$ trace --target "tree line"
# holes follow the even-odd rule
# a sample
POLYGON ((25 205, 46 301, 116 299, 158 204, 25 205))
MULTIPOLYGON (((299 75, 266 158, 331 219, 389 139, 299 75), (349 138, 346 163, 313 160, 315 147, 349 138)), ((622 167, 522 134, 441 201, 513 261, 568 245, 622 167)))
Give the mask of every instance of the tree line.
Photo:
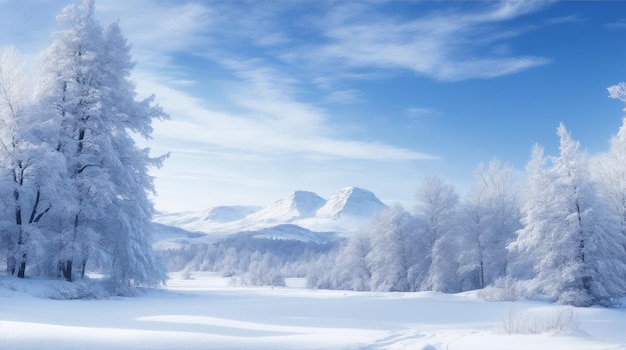
POLYGON ((161 166, 164 157, 150 157, 149 150, 138 148, 132 136, 149 138, 152 131, 151 122, 155 119, 168 118, 152 97, 137 101, 134 83, 129 78, 134 65, 130 53, 130 46, 122 35, 118 21, 103 27, 93 18, 94 0, 86 0, 81 3, 67 6, 57 18, 64 29, 57 32, 51 45, 41 54, 38 75, 30 85, 27 80, 18 53, 10 47, 0 51, 0 196, 4 204, 0 207, 0 260, 5 260, 8 273, 22 278, 27 275, 60 276, 69 281, 83 276, 89 268, 107 276, 119 287, 137 284, 153 285, 163 283, 166 278, 165 270, 153 256, 151 245, 151 218, 154 210, 148 196, 154 191, 152 178, 148 174, 148 168, 161 166))
MULTIPOLYGON (((284 277, 306 277, 308 287, 315 288, 386 292, 439 291, 449 293, 481 289, 489 299, 540 298, 563 304, 582 306, 598 305, 614 306, 626 295, 626 117, 618 133, 611 138, 609 151, 593 157, 583 151, 562 123, 558 127, 559 155, 547 156, 540 145, 533 146, 524 181, 520 185, 511 166, 495 159, 476 168, 474 184, 462 200, 453 186, 441 177, 426 177, 417 188, 415 209, 410 212, 398 204, 374 216, 369 223, 346 239, 322 246, 297 242, 238 239, 210 245, 193 246, 162 252, 173 270, 211 270, 241 277, 246 284, 281 285, 284 277)), ((626 83, 609 88, 610 96, 626 101, 626 83)))
MULTIPOLYGON (((394 206, 374 218, 370 224, 349 239, 331 259, 325 258, 311 264, 308 286, 322 288, 379 291, 422 291, 459 292, 493 286, 515 290, 507 295, 516 298, 540 298, 575 306, 613 305, 626 295, 626 117, 619 131, 611 140, 608 152, 593 157, 583 152, 562 123, 558 127, 559 155, 546 156, 541 146, 535 145, 526 168, 526 178, 521 187, 516 185, 513 168, 495 160, 477 167, 475 183, 466 198, 461 202, 453 186, 437 176, 427 178, 418 186, 415 211, 411 214, 400 205, 394 206)), ((626 101, 626 83, 609 88, 610 96, 626 101)))

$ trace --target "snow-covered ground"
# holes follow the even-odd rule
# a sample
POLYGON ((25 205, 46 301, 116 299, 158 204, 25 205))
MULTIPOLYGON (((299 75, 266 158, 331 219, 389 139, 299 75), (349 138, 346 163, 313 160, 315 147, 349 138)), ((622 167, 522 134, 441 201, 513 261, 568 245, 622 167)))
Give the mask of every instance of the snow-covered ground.
POLYGON ((176 273, 165 289, 149 290, 140 297, 94 300, 54 300, 43 298, 50 283, 65 283, 34 279, 20 280, 4 276, 0 277, 0 349, 430 349, 448 350, 472 349, 626 349, 626 309, 586 308, 573 308, 537 302, 485 302, 472 293, 449 295, 431 292, 409 293, 377 293, 311 290, 302 289, 300 280, 288 280, 289 288, 230 286, 230 280, 207 273, 194 273, 191 280, 176 273), (565 331, 556 335, 554 329, 541 334, 508 334, 506 330, 540 329, 560 317, 564 317, 565 331))

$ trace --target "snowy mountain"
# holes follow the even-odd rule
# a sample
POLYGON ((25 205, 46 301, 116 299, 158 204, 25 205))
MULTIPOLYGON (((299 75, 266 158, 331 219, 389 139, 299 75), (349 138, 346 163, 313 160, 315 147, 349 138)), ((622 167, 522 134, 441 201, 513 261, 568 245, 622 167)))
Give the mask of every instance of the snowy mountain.
MULTIPOLYGON (((327 201, 313 192, 305 191, 297 191, 267 207, 259 210, 259 207, 241 206, 217 207, 201 212, 191 212, 168 214, 159 214, 153 219, 157 223, 176 227, 192 232, 197 232, 212 236, 210 239, 245 232, 260 232, 256 236, 268 238, 285 239, 295 239, 305 241, 317 241, 311 235, 333 232, 341 234, 348 234, 357 230, 368 222, 372 215, 387 208, 372 192, 356 187, 346 187, 333 194, 327 201)), ((206 240, 198 238, 192 238, 193 241, 206 240)), ((185 237, 179 237, 178 242, 185 237)))
POLYGON ((246 217, 245 220, 249 222, 255 222, 272 224, 283 223, 289 223, 299 219, 309 218, 315 216, 318 209, 324 206, 326 202, 323 198, 312 192, 306 191, 296 191, 289 196, 276 202, 270 206, 246 217))
POLYGON ((315 217, 299 220, 297 224, 308 229, 316 231, 328 231, 349 234, 367 224, 373 215, 384 210, 387 206, 378 199, 375 194, 367 190, 355 187, 346 187, 333 194, 327 202, 316 213, 315 217))
POLYGON ((153 228, 152 233, 154 241, 153 247, 157 250, 163 250, 171 248, 176 248, 183 244, 187 243, 195 239, 207 236, 206 234, 195 232, 190 232, 179 227, 157 223, 153 223, 153 228))
POLYGON ((335 193, 317 212, 315 216, 327 218, 337 218, 347 216, 365 217, 370 218, 373 214, 383 210, 387 207, 372 192, 356 187, 346 187, 335 193))
POLYGON ((225 223, 239 220, 264 208, 255 206, 238 206, 218 206, 204 211, 198 212, 161 213, 155 215, 154 220, 155 222, 168 225, 190 229, 200 223, 225 223))
POLYGON ((262 209, 262 207, 254 206, 217 206, 207 211, 205 216, 204 221, 219 223, 225 223, 234 221, 242 219, 249 215, 254 213, 262 209))

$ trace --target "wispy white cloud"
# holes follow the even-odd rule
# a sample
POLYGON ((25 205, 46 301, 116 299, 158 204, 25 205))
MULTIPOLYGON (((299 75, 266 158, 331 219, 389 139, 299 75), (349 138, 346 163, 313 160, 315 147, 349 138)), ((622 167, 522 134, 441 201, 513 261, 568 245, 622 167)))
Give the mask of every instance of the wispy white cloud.
POLYGON ((265 78, 263 72, 249 72, 252 77, 231 88, 236 96, 231 96, 232 102, 240 108, 237 112, 216 111, 206 106, 201 100, 171 88, 148 74, 136 76, 142 83, 143 89, 156 92, 161 102, 171 114, 180 117, 155 125, 154 138, 164 140, 183 140, 187 143, 193 143, 197 149, 206 149, 263 155, 267 157, 295 154, 306 159, 353 159, 387 161, 436 159, 433 155, 392 146, 381 142, 367 142, 355 140, 340 136, 341 132, 332 129, 329 125, 328 117, 324 110, 292 99, 286 92, 273 85, 265 78))
POLYGON ((426 107, 410 107, 405 109, 405 112, 410 116, 415 118, 419 118, 429 116, 436 116, 440 114, 440 112, 435 109, 426 107))
POLYGON ((548 25, 555 25, 567 23, 574 23, 583 22, 584 20, 583 18, 578 15, 569 15, 565 16, 562 16, 549 19, 547 22, 548 25))
POLYGON ((210 38, 210 34, 219 21, 219 16, 207 5, 196 2, 164 2, 149 0, 108 0, 96 2, 96 15, 106 22, 110 22, 116 19, 120 19, 120 25, 125 35, 133 46, 133 56, 141 66, 152 66, 152 69, 158 69, 170 73, 180 68, 172 64, 172 57, 179 52, 192 52, 208 45, 210 38))
POLYGON ((605 25, 605 28, 610 29, 626 29, 626 18, 623 18, 616 21, 609 23, 605 25))
POLYGON ((411 129, 417 129, 422 128, 426 124, 441 117, 443 113, 435 108, 427 107, 409 107, 404 110, 405 117, 407 117, 406 126, 404 127, 411 129))
POLYGON ((530 68, 548 63, 549 59, 531 56, 498 55, 488 48, 501 45, 503 39, 520 34, 510 30, 505 33, 498 31, 496 25, 540 9, 546 3, 533 1, 492 2, 488 8, 481 7, 471 12, 433 12, 410 20, 384 16, 367 7, 350 6, 348 10, 335 12, 327 19, 325 33, 329 40, 318 52, 317 59, 339 65, 344 62, 344 66, 356 68, 400 69, 407 70, 442 81, 454 81, 477 78, 489 78, 516 73, 530 68))
POLYGON ((364 101, 363 93, 358 90, 354 89, 347 89, 345 90, 337 90, 333 91, 328 95, 327 100, 332 103, 343 104, 351 104, 358 103, 364 101))

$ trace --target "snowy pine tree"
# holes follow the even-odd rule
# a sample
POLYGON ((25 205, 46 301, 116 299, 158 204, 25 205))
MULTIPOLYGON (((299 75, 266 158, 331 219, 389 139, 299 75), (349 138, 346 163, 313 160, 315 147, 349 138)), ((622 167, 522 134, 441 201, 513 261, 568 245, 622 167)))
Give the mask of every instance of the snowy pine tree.
POLYGON ((610 304, 613 299, 624 295, 625 287, 623 273, 625 267, 622 240, 616 226, 599 199, 596 186, 589 176, 587 157, 579 151, 579 144, 571 138, 562 123, 557 130, 560 138, 559 157, 551 157, 551 167, 547 169, 540 167, 542 160, 540 152, 535 151, 529 166, 529 179, 523 212, 523 220, 524 228, 518 231, 518 239, 510 246, 519 252, 523 263, 533 267, 534 275, 531 280, 535 291, 561 303, 582 306, 597 304, 610 304))
POLYGON ((459 198, 453 186, 446 183, 441 177, 428 177, 418 186, 417 197, 418 203, 416 211, 416 216, 421 223, 420 234, 420 243, 424 248, 425 253, 421 255, 423 260, 419 262, 417 274, 424 277, 421 284, 421 290, 431 290, 449 292, 454 292, 460 289, 457 271, 459 254, 458 249, 458 239, 454 227, 457 215, 456 211, 459 198))
POLYGON ((43 110, 48 112, 47 117, 57 125, 57 134, 49 137, 56 140, 56 148, 66 158, 69 185, 64 197, 69 209, 58 234, 58 261, 60 272, 69 281, 76 275, 83 275, 90 258, 118 284, 158 284, 165 279, 164 271, 151 254, 150 222, 153 210, 147 195, 153 190, 152 178, 147 174, 149 166, 159 166, 162 159, 150 157, 148 151, 137 147, 131 135, 138 135, 148 138, 152 130, 151 123, 153 119, 167 117, 160 108, 152 105, 153 97, 140 101, 135 100, 136 94, 134 84, 128 79, 134 65, 130 57, 130 48, 121 34, 118 23, 114 23, 103 29, 93 17, 94 5, 93 0, 86 0, 80 5, 70 5, 64 9, 58 20, 68 28, 59 32, 55 41, 42 57, 43 64, 38 87, 38 98, 43 110))
MULTIPOLYGON (((626 116, 622 120, 622 125, 615 136, 611 137, 609 151, 603 155, 597 165, 594 169, 598 170, 601 187, 602 192, 607 200, 607 204, 612 214, 619 225, 619 229, 624 239, 625 251, 626 253, 626 116)), ((618 99, 626 104, 626 83, 621 83, 608 89, 610 97, 618 99)))
POLYGON ((497 279, 506 275, 508 263, 508 253, 506 246, 515 239, 515 233, 520 227, 520 216, 513 169, 510 165, 502 165, 499 161, 493 160, 487 165, 481 163, 475 173, 476 181, 463 205, 462 218, 462 225, 458 228, 462 237, 462 250, 460 260, 460 273, 463 277, 464 283, 463 289, 477 289, 493 283, 497 279))

